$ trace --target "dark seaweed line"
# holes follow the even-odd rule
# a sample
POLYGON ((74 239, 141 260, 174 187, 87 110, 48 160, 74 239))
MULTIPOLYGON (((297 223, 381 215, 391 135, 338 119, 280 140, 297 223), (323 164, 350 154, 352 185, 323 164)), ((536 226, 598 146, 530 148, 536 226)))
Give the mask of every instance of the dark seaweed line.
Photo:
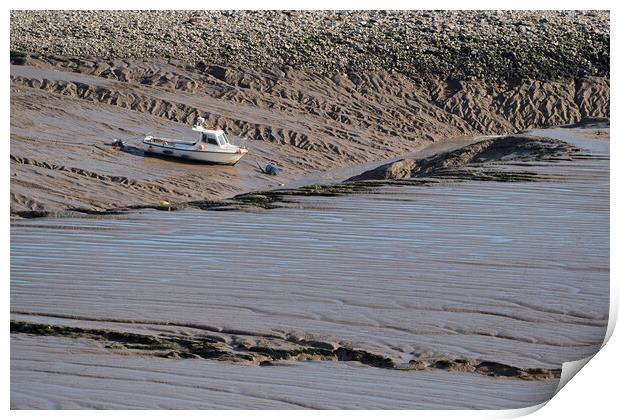
MULTIPOLYGON (((379 188, 386 186, 426 186, 449 182, 461 182, 470 180, 504 182, 531 182, 547 180, 553 178, 528 172, 519 173, 515 172, 481 171, 475 173, 447 171, 432 178, 416 178, 401 180, 381 180, 349 181, 336 184, 316 184, 293 189, 278 189, 246 193, 237 195, 229 199, 219 200, 208 200, 181 202, 168 205, 152 204, 137 205, 100 210, 77 207, 67 209, 67 213, 77 213, 93 216, 105 216, 126 214, 136 210, 153 209, 163 211, 173 211, 190 208, 208 211, 233 211, 259 209, 275 209, 298 203, 288 198, 295 197, 335 197, 354 194, 375 194, 379 188)), ((25 218, 34 218, 66 215, 64 214, 55 214, 45 211, 16 211, 10 215, 25 218)))
POLYGON ((240 342, 230 345, 220 336, 205 336, 185 337, 149 335, 103 329, 93 329, 10 320, 11 333, 41 336, 53 336, 73 338, 82 338, 106 342, 106 348, 121 348, 148 352, 149 355, 166 358, 184 358, 207 359, 234 362, 242 362, 268 366, 279 360, 314 360, 355 361, 371 367, 406 371, 435 370, 453 371, 480 374, 491 377, 520 379, 525 380, 547 380, 560 378, 562 369, 522 368, 489 361, 476 361, 464 359, 453 359, 435 360, 430 362, 411 360, 407 364, 396 363, 392 359, 363 350, 346 347, 340 347, 333 349, 312 346, 307 344, 294 349, 282 349, 263 346, 248 346, 240 342))
MULTIPOLYGON (((99 210, 75 207, 67 209, 67 213, 77 213, 95 216, 119 215, 138 210, 151 209, 163 211, 174 211, 189 208, 212 211, 231 211, 249 209, 272 209, 284 207, 288 204, 296 204, 287 197, 333 197, 352 194, 372 194, 380 187, 388 185, 398 185, 402 186, 423 185, 436 183, 439 181, 428 179, 417 179, 415 180, 400 180, 347 182, 339 184, 328 185, 316 184, 293 189, 278 189, 246 193, 237 195, 229 199, 192 201, 177 203, 168 205, 152 204, 137 205, 99 210)), ((55 214, 45 211, 16 211, 10 215, 25 218, 34 218, 66 215, 64 214, 55 214)))

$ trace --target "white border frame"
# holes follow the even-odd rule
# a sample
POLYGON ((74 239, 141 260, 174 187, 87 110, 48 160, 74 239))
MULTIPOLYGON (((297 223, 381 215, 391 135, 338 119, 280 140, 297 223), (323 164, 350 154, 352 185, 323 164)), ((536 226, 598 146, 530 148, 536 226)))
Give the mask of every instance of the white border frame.
MULTIPOLYGON (((618 229, 615 216, 618 210, 617 192, 618 168, 614 165, 615 143, 611 140, 610 251, 611 296, 610 319, 605 348, 591 360, 575 380, 571 381, 543 410, 539 410, 544 404, 526 409, 498 411, 418 411, 414 413, 406 411, 394 411, 382 412, 381 416, 408 419, 412 416, 437 419, 503 418, 521 416, 535 411, 534 418, 555 418, 560 416, 569 418, 600 417, 608 413, 617 412, 618 404, 615 389, 620 371, 615 355, 619 353, 618 339, 611 336, 616 323, 618 308, 618 270, 614 260, 618 255, 618 229)), ((237 0, 222 2, 227 7, 218 7, 214 3, 184 0, 178 0, 173 3, 157 0, 147 2, 114 0, 91 2, 72 0, 58 0, 52 3, 28 0, 4 2, 2 34, 6 44, 10 44, 10 9, 154 9, 165 10, 170 8, 196 10, 207 8, 212 9, 308 9, 309 2, 276 0, 251 1, 237 0)), ((375 9, 379 7, 390 10, 407 9, 467 9, 512 10, 503 5, 515 5, 511 3, 500 4, 487 0, 474 0, 467 3, 443 0, 410 2, 391 0, 384 0, 379 3, 365 0, 351 1, 338 1, 314 0, 311 9, 375 9)), ((4 139, 2 143, 5 158, 1 162, 5 179, 1 184, 4 203, 1 207, 4 237, 9 237, 10 226, 9 207, 9 159, 10 119, 9 69, 6 65, 2 68, 4 79, 2 97, 5 115, 0 124, 4 139)), ((90 411, 10 411, 10 417, 28 419, 41 416, 52 419, 81 418, 85 417, 96 418, 112 416, 116 419, 140 417, 144 415, 156 420, 168 417, 169 413, 162 411, 157 412, 115 411, 98 412, 90 411)), ((318 416, 330 418, 370 419, 376 415, 371 411, 307 412, 269 411, 226 411, 215 415, 233 418, 284 419, 289 420, 290 416, 305 418, 318 416)), ((566 9, 611 10, 611 26, 615 23, 616 13, 611 1, 577 1, 523 0, 518 3, 518 9, 566 9)), ((4 367, 4 380, 2 384, 2 405, 8 410, 10 406, 10 396, 9 321, 5 318, 2 328, 6 344, 2 348, 4 367)), ((3 241, 2 245, 4 264, 0 265, 4 281, 5 312, 10 319, 10 241, 3 241)), ((210 413, 191 411, 179 411, 173 415, 191 418, 201 418, 210 413)), ((612 92, 618 81, 615 69, 612 65, 611 83, 612 92)), ((612 100, 611 120, 616 121, 614 109, 612 100)), ((612 63, 617 53, 612 42, 612 63)), ((613 128, 611 138, 615 137, 613 128)), ((615 33, 613 26, 610 33, 615 33)))

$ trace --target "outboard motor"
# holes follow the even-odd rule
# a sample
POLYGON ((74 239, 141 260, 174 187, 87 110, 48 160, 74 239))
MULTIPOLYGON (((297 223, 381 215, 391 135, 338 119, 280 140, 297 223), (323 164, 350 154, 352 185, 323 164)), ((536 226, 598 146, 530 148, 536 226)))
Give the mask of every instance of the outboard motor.
POLYGON ((125 140, 119 139, 114 139, 114 140, 111 145, 114 147, 116 147, 122 150, 123 149, 127 146, 127 142, 125 140))

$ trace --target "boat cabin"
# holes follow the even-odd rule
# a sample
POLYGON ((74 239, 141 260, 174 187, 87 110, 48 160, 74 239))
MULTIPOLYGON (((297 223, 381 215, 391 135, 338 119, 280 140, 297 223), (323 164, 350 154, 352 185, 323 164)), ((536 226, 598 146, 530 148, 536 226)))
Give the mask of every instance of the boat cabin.
POLYGON ((230 142, 226 134, 223 130, 219 129, 209 129, 202 127, 198 126, 194 126, 192 130, 197 131, 201 134, 197 143, 202 144, 215 146, 222 147, 226 147, 230 142))
POLYGON ((196 124, 191 129, 200 133, 199 139, 197 143, 206 145, 217 146, 223 148, 230 144, 231 144, 225 132, 218 126, 210 126, 205 124, 205 119, 201 117, 197 120, 196 124))

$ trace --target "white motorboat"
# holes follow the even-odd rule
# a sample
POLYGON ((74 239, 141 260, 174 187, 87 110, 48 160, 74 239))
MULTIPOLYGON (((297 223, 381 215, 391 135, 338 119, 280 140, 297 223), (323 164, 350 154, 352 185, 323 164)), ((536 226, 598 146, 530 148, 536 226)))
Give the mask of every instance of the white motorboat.
POLYGON ((191 128, 198 133, 196 141, 187 141, 156 137, 148 134, 143 140, 143 144, 145 153, 153 154, 214 164, 218 164, 235 165, 248 151, 245 147, 231 144, 225 132, 218 126, 213 126, 205 125, 205 118, 198 118, 197 123, 191 128))

